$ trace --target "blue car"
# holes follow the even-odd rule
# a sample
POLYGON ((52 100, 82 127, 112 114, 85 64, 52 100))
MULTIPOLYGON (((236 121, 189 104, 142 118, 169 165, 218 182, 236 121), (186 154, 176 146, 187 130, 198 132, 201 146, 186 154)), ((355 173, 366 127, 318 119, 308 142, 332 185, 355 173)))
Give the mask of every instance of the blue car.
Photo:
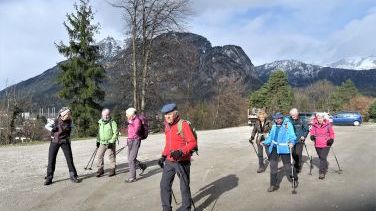
POLYGON ((338 125, 349 125, 360 126, 362 123, 362 117, 360 113, 358 112, 340 112, 333 115, 333 124, 338 125))

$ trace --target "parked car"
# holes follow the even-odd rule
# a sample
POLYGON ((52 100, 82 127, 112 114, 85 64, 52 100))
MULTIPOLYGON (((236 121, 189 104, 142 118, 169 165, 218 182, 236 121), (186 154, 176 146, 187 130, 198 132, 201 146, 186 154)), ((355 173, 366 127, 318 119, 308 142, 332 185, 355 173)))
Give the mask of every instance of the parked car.
POLYGON ((334 115, 333 116, 333 124, 338 125, 349 125, 360 126, 362 123, 362 117, 360 113, 358 112, 339 112, 334 115))
POLYGON ((306 122, 308 123, 306 124, 310 124, 308 125, 312 124, 312 120, 315 114, 314 112, 299 112, 299 118, 306 122))

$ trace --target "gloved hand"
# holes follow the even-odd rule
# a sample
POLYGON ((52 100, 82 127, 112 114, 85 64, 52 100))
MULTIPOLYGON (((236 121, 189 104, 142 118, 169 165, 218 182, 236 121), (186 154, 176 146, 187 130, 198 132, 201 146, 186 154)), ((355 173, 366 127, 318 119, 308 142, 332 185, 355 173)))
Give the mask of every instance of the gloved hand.
POLYGON ((114 148, 114 143, 109 143, 107 146, 108 149, 110 149, 114 148))
POLYGON ((166 159, 166 156, 162 155, 160 159, 158 161, 158 165, 162 168, 164 168, 164 163, 166 159))
POLYGON ((313 134, 312 136, 311 134, 310 139, 315 142, 316 140, 316 138, 313 134))
POLYGON ((99 148, 100 144, 100 142, 96 142, 96 147, 99 148))
POLYGON ((333 146, 331 145, 335 142, 334 141, 333 139, 329 139, 327 142, 327 146, 333 146))
POLYGON ((254 137, 252 137, 249 139, 249 143, 253 144, 254 137))
POLYGON ((181 159, 183 155, 183 152, 180 150, 175 150, 174 152, 173 150, 170 154, 170 155, 173 159, 177 161, 181 159))
POLYGON ((303 135, 300 139, 301 143, 304 143, 305 141, 305 137, 303 135))

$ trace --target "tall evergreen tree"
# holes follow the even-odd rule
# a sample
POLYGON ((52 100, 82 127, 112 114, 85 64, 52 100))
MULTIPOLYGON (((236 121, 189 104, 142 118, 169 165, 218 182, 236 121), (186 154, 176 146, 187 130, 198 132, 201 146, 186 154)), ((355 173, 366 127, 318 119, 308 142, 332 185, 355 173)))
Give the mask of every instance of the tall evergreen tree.
POLYGON ((369 113, 369 117, 372 119, 376 120, 376 99, 371 105, 369 108, 368 113, 369 113))
POLYGON ((358 90, 350 79, 348 79, 339 86, 336 89, 332 94, 330 97, 331 106, 333 111, 338 111, 342 109, 344 105, 350 101, 350 99, 360 94, 358 90))
POLYGON ((288 83, 288 79, 286 74, 282 71, 276 71, 270 75, 269 80, 258 90, 254 92, 250 95, 250 103, 251 107, 263 108, 267 110, 268 112, 273 113, 277 111, 287 113, 292 106, 293 98, 292 89, 288 83))
POLYGON ((56 45, 59 52, 67 58, 67 61, 60 64, 61 72, 58 77, 58 83, 63 87, 58 96, 69 101, 73 114, 76 135, 80 137, 85 136, 91 136, 96 134, 96 121, 99 114, 100 103, 104 98, 104 92, 101 90, 100 85, 104 78, 104 68, 97 62, 100 56, 99 52, 99 48, 95 43, 94 38, 94 34, 98 33, 99 24, 91 24, 94 18, 92 10, 88 0, 80 0, 80 5, 74 4, 75 13, 67 14, 67 21, 63 23, 69 35, 69 42, 67 45, 62 42, 56 45))

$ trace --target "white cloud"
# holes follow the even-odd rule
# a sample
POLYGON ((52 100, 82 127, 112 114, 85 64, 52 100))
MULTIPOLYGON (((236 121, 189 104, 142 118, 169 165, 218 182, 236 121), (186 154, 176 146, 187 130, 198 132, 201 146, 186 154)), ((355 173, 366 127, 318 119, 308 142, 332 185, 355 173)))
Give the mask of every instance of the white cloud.
MULTIPOLYGON (((376 45, 374 41, 376 32, 376 2, 372 0, 333 0, 329 1, 315 0, 310 1, 302 0, 192 0, 195 16, 191 18, 189 31, 205 36, 214 45, 235 44, 241 46, 256 65, 280 59, 293 59, 322 64, 347 56, 361 56, 376 55, 376 45)), ((62 24, 66 19, 65 14, 73 11, 74 0, 20 0, 16 1, 2 0, 0 4, 0 24, 2 28, 0 32, 0 89, 3 88, 2 83, 8 78, 13 83, 21 81, 41 73, 63 59, 58 53, 53 43, 62 40, 66 40, 67 35, 62 24)), ((97 41, 109 35, 122 40, 125 33, 124 21, 120 10, 112 7, 105 0, 92 0, 96 21, 101 23, 101 34, 97 35, 97 41)))
POLYGON ((344 57, 359 56, 365 56, 376 55, 376 44, 375 40, 376 34, 376 17, 376 8, 372 8, 366 16, 360 19, 356 19, 351 21, 347 24, 340 30, 335 32, 330 38, 327 44, 330 53, 328 62, 339 59, 344 57))

